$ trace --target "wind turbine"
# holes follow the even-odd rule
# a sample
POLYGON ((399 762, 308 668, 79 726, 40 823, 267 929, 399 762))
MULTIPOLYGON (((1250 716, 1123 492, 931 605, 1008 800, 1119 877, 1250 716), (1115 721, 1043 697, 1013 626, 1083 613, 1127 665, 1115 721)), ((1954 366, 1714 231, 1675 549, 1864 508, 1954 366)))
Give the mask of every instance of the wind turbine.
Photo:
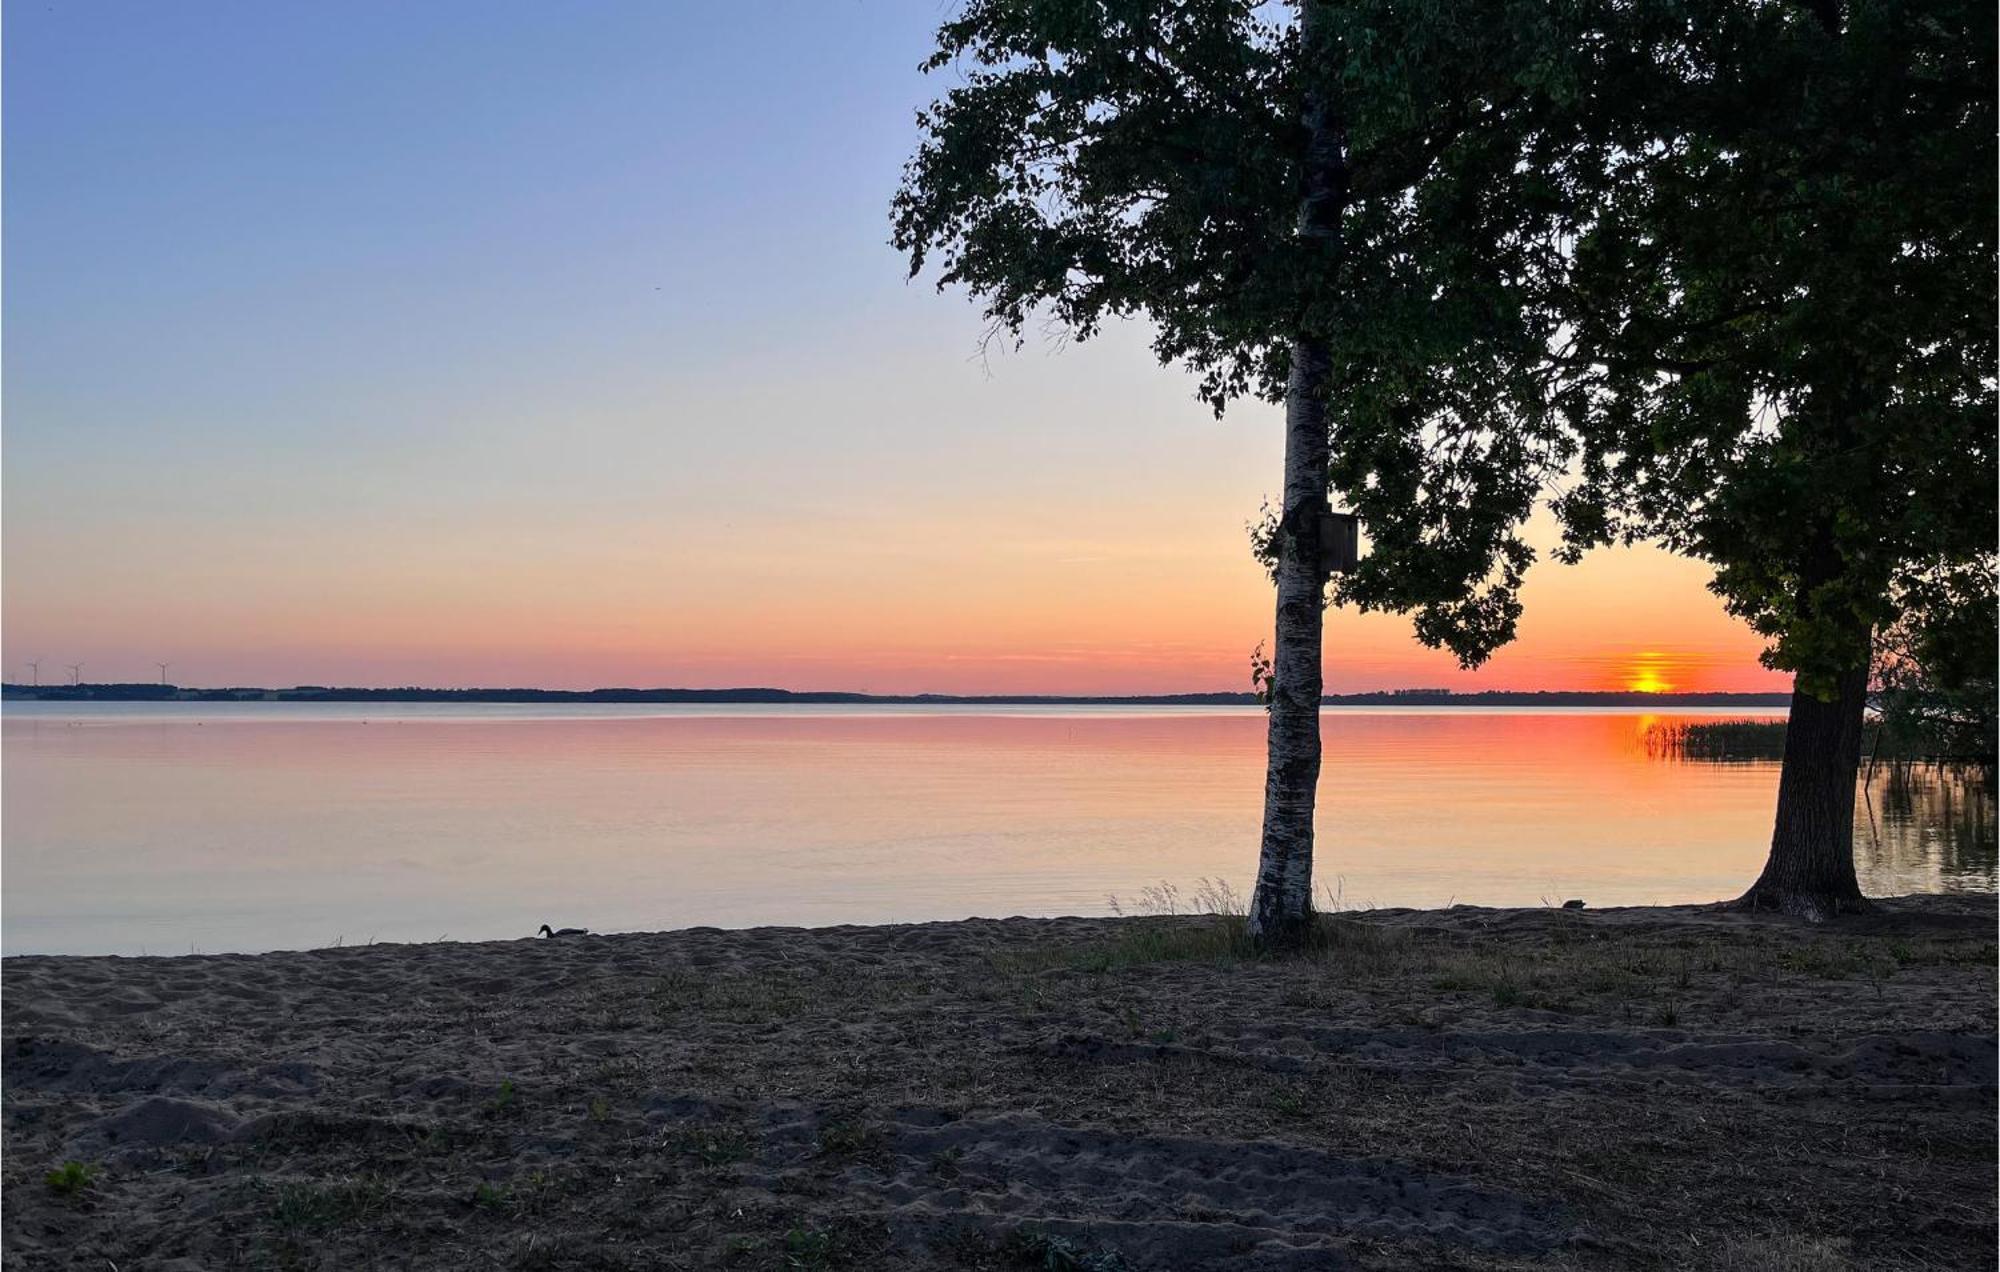
POLYGON ((67 665, 72 677, 71 683, 73 687, 81 684, 81 672, 83 665, 82 663, 67 665))
POLYGON ((167 670, 170 665, 168 662, 159 662, 155 664, 159 668, 160 676, 160 683, 164 686, 167 682, 167 670))
POLYGON ((27 664, 31 670, 31 684, 35 686, 39 686, 39 660, 29 660, 27 664))

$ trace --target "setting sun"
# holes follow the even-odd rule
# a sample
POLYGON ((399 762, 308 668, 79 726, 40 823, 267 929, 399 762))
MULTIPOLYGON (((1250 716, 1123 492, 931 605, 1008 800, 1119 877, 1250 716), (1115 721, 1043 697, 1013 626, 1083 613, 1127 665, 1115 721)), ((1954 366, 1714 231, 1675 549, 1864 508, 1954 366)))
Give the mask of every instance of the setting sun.
POLYGON ((1625 677, 1625 687, 1630 691, 1648 693, 1664 693, 1673 691, 1675 685, 1665 674, 1669 661, 1666 655, 1650 652, 1637 654, 1625 677))

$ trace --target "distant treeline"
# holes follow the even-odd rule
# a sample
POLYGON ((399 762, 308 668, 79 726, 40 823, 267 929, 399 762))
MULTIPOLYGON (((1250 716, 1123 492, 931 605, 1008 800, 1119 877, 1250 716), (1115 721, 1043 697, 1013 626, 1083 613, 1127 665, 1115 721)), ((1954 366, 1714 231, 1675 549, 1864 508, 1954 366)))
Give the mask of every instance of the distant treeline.
MULTIPOLYGON (((79 685, 37 686, 0 683, 0 698, 12 700, 72 701, 197 701, 710 704, 1053 705, 1255 705, 1258 699, 1251 693, 1212 692, 1153 695, 890 695, 832 691, 795 691, 773 688, 674 689, 606 688, 580 691, 521 688, 440 689, 415 687, 383 688, 300 686, 284 689, 244 687, 197 689, 151 683, 87 683, 79 685)), ((1322 700, 1328 706, 1567 707, 1780 707, 1789 704, 1789 695, 1781 693, 1662 693, 1567 691, 1489 691, 1466 693, 1426 689, 1328 695, 1322 700)))

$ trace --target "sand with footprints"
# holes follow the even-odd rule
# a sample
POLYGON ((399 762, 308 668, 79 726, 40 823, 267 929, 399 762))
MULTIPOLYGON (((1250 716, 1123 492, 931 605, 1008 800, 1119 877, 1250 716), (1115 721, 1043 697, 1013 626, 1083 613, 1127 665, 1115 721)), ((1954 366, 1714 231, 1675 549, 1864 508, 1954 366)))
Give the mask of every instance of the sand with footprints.
POLYGON ((974 921, 863 928, 719 930, 164 958, 13 958, 4 963, 5 1263, 8 1268, 1259 1268, 1923 1268, 1992 1266, 1995 1254, 1995 898, 1988 896, 1908 898, 1831 929, 1702 909, 1377 911, 1340 918, 1318 956, 1269 963, 1240 957, 1225 921, 1196 917, 974 921))

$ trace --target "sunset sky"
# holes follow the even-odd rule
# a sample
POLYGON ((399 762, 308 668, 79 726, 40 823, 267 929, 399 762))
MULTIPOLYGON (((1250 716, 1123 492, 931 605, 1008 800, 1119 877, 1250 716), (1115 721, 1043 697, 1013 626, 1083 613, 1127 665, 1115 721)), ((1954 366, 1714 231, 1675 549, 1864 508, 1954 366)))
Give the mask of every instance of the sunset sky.
MULTIPOLYGON (((5 676, 59 681, 79 661, 88 681, 153 679, 163 659, 179 684, 740 685, 948 692, 1141 692, 1248 688, 1248 654, 1270 630, 1272 595, 1243 528, 1279 483, 1280 416, 1254 404, 1216 420, 1194 400, 1187 376, 1155 366, 1142 328, 980 356, 981 319, 964 296, 911 282, 886 242, 888 201, 915 136, 912 112, 952 80, 916 72, 942 10, 935 0, 835 4, 257 3, 10 5, 5 12, 5 676)), ((1413 642, 1406 619, 1335 612, 1328 621, 1327 684, 1334 692, 1385 687, 1777 689, 1753 635, 1721 611, 1700 565, 1637 549, 1532 573, 1521 639, 1474 677, 1413 642)))

